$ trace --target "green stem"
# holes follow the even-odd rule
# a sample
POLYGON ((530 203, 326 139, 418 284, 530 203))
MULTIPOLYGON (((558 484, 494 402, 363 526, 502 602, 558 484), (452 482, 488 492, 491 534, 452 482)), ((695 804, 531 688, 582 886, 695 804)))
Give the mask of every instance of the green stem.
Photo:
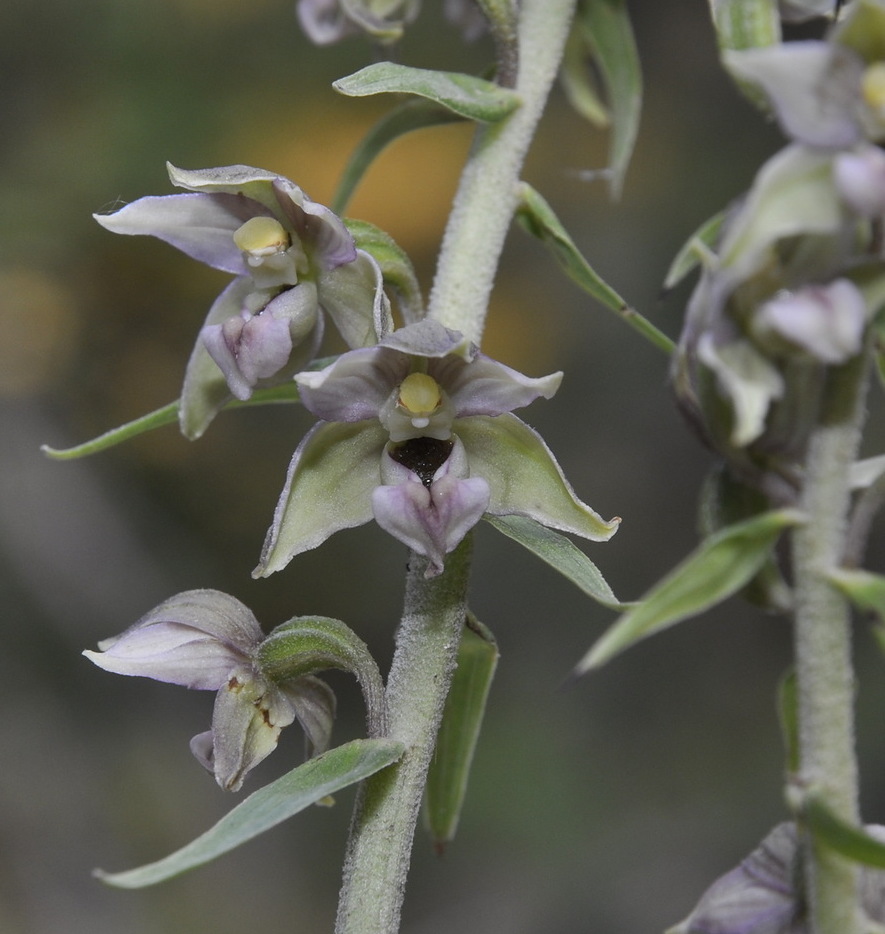
MULTIPOLYGON (((335 934, 397 934, 416 822, 466 614, 466 592, 470 560, 468 539, 446 558, 446 569, 438 578, 424 579, 425 562, 413 555, 407 577, 405 607, 387 687, 390 736, 404 743, 407 750, 400 762, 369 779, 363 787, 352 823, 335 934)), ((518 202, 521 168, 560 64, 577 0, 523 0, 519 14, 518 39, 519 54, 515 88, 521 99, 520 108, 499 123, 481 127, 463 173, 441 249, 428 315, 479 344, 504 241, 518 202)))
POLYGON ((501 122, 483 126, 478 130, 473 149, 464 170, 445 234, 430 300, 429 316, 458 331, 478 345, 482 336, 488 303, 504 241, 519 200, 519 182, 524 160, 560 65, 569 28, 574 14, 575 0, 523 0, 519 15, 519 65, 515 88, 522 105, 501 122))
MULTIPOLYGON (((826 582, 827 572, 842 563, 849 504, 849 470, 857 455, 863 418, 867 368, 864 354, 831 372, 821 418, 810 439, 802 504, 808 522, 794 533, 793 553, 796 594, 795 635, 796 668, 799 697, 800 779, 803 786, 815 788, 836 815, 854 824, 859 821, 857 764, 855 754, 853 711, 854 679, 851 655, 850 611, 845 599, 826 582)), ((806 889, 814 934, 864 934, 858 913, 858 867, 811 838, 805 842, 806 889)))
POLYGON ((412 554, 406 581, 405 607, 387 687, 389 735, 407 746, 403 759, 367 780, 360 794, 349 843, 335 934, 395 934, 398 928, 414 833, 426 779, 466 617, 466 594, 470 563, 470 536, 447 558, 444 572, 436 578, 425 579, 426 560, 412 554))

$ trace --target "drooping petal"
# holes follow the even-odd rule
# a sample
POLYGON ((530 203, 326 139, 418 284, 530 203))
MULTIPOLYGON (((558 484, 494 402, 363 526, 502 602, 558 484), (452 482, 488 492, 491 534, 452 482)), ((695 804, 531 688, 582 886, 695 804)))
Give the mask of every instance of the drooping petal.
POLYGON ((295 715, 305 734, 309 757, 319 755, 328 750, 336 711, 336 696, 327 683, 316 676, 308 675, 277 685, 292 705, 295 715))
POLYGON ((295 555, 317 547, 337 531, 361 525, 372 519, 371 492, 380 481, 380 456, 388 437, 378 423, 355 423, 321 422, 305 436, 292 458, 285 485, 275 511, 274 519, 265 542, 260 562, 252 576, 266 576, 285 567, 295 555))
POLYGON ((471 361, 478 350, 459 332, 448 328, 432 318, 424 318, 388 334, 383 341, 384 345, 406 354, 429 358, 442 358, 450 354, 454 354, 471 361))
POLYGON ((373 347, 355 350, 344 354, 323 370, 299 373, 295 376, 303 405, 317 417, 326 421, 352 422, 377 418, 382 407, 410 370, 410 363, 403 354, 385 347, 373 347))
POLYGON ((430 362, 428 372, 436 379, 449 395, 458 417, 478 415, 495 416, 526 406, 540 396, 549 399, 556 393, 563 377, 562 371, 541 378, 533 379, 482 354, 478 354, 470 363, 454 355, 430 362))
POLYGON ((460 478, 467 471, 467 459, 462 446, 458 440, 449 458, 435 473, 431 482, 426 485, 419 475, 393 459, 385 452, 382 462, 382 477, 384 485, 377 487, 372 494, 372 506, 376 521, 386 531, 418 553, 428 558, 427 577, 435 576, 442 572, 445 555, 454 550, 468 532, 479 522, 489 505, 489 484, 482 477, 460 478))
POLYGON ((143 676, 200 690, 217 689, 226 682, 232 670, 244 663, 263 638, 263 634, 252 612, 235 598, 215 590, 194 590, 179 594, 160 604, 119 636, 100 643, 101 652, 84 651, 84 655, 104 670, 126 675, 143 676))
POLYGON ((270 214, 269 210, 257 202, 241 195, 222 193, 189 193, 164 196, 151 196, 142 198, 109 215, 93 215, 102 226, 115 233, 130 235, 150 235, 169 243, 189 256, 214 268, 241 276, 248 272, 241 253, 233 239, 233 233, 249 219, 270 214))
POLYGON ((394 328, 389 301, 383 289, 383 278, 377 263, 367 252, 359 250, 352 261, 320 274, 317 282, 319 301, 322 308, 330 317, 347 345, 352 348, 372 347, 394 328))
POLYGON ((592 541, 607 541, 617 530, 621 518, 605 521, 592 509, 577 498, 554 457, 538 434, 516 416, 506 413, 496 417, 476 416, 457 420, 454 429, 466 449, 472 477, 481 477, 487 481, 490 489, 490 502, 487 511, 494 515, 526 515, 551 528, 579 535, 592 541))
POLYGON ((271 215, 276 215, 280 209, 272 184, 281 177, 270 171, 241 164, 193 170, 183 169, 167 163, 167 170, 171 181, 176 186, 200 192, 242 195, 263 205, 271 215))
POLYGON ((863 131, 860 119, 860 84, 864 66, 863 60, 851 50, 839 44, 816 41, 797 41, 768 47, 728 51, 722 56, 726 66, 736 77, 757 84, 770 99, 784 131, 792 138, 807 145, 831 149, 844 149, 852 146, 862 138, 863 131))
POLYGON ((286 178, 278 177, 271 184, 281 210, 302 241, 308 246, 315 263, 323 270, 331 270, 342 265, 352 263, 357 257, 357 250, 352 236, 341 218, 329 208, 309 198, 301 188, 286 178))
POLYGON ((235 791, 240 788, 247 773, 275 749, 282 728, 292 723, 295 718, 295 709, 289 698, 275 686, 268 684, 250 669, 241 669, 232 673, 226 684, 219 691, 214 705, 211 735, 211 752, 207 753, 206 734, 200 734, 191 741, 191 748, 198 759, 213 770, 218 784, 225 790, 235 791))

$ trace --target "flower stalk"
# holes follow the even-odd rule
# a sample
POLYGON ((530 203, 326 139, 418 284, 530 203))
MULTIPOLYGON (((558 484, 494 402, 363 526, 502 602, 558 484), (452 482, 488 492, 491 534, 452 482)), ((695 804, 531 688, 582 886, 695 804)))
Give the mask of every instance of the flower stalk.
MULTIPOLYGON (((403 760, 368 780, 361 792, 351 829, 335 934, 395 934, 398 930, 415 826, 467 609, 466 593, 470 561, 470 535, 446 559, 444 572, 427 579, 425 559, 412 555, 406 581, 405 605, 387 689, 391 737, 406 744, 403 760)), ((522 105, 500 123, 480 127, 464 170, 446 230, 427 315, 479 346, 504 240, 518 202, 518 186, 523 163, 562 59, 565 42, 574 14, 576 0, 524 0, 519 15, 519 67, 515 87, 522 105)))
MULTIPOLYGON (((794 637, 799 700, 800 780, 803 787, 813 787, 837 817, 858 825, 858 773, 855 750, 853 715, 854 677, 851 656, 850 609, 845 599, 827 582, 826 574, 842 564, 849 503, 848 475, 860 444, 869 357, 863 353, 830 372, 820 419, 810 438, 802 505, 808 521, 793 534, 796 602, 794 637)), ((858 910, 858 866, 813 839, 805 840, 806 888, 812 931, 860 934, 866 930, 858 910)))

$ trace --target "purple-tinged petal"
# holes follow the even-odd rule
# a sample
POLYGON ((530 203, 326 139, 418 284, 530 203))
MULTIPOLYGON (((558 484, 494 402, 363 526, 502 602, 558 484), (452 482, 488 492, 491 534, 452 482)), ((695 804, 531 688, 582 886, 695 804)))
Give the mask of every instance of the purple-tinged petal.
POLYGON ((269 215, 270 211, 257 202, 241 195, 221 193, 191 193, 163 196, 151 196, 142 198, 109 215, 93 215, 102 226, 115 233, 130 235, 150 235, 169 243, 189 256, 214 268, 237 275, 243 275, 248 272, 241 253, 233 240, 233 233, 252 217, 269 215))
POLYGON ((758 85, 770 99, 782 128, 793 139, 810 146, 832 149, 850 148, 862 138, 860 87, 864 66, 863 60, 851 50, 838 44, 818 41, 796 41, 768 47, 727 51, 723 54, 723 62, 736 78, 758 85))
POLYGON ((382 273, 376 261, 366 251, 358 250, 355 260, 320 274, 317 281, 320 305, 332 320, 347 345, 353 349, 374 346, 394 328, 389 301, 384 291, 382 273))
POLYGON ((265 541, 260 562, 253 573, 254 577, 266 576, 285 567, 295 555, 317 547, 337 531, 361 525, 372 519, 371 492, 380 481, 380 457, 387 439, 386 432, 376 423, 353 423, 321 422, 305 436, 292 458, 285 485, 275 511, 274 519, 265 541))
POLYGON ((312 200, 296 185, 287 179, 279 177, 273 181, 273 191, 282 212, 306 246, 321 269, 328 270, 353 262, 357 256, 357 250, 352 236, 341 218, 326 206, 312 200))
POLYGON ((877 146, 865 145, 852 152, 841 153, 835 157, 833 165, 833 176, 838 192, 849 208, 862 217, 873 218, 885 215, 885 153, 877 146))
POLYGON ((807 926, 803 921, 800 900, 793 888, 793 880, 796 873, 797 847, 794 825, 785 823, 777 826, 740 865, 720 878, 704 893, 695 909, 685 921, 670 930, 668 934, 790 934, 805 930, 807 926))
POLYGON ((467 470, 466 456, 460 443, 456 443, 450 457, 435 473, 431 482, 427 485, 419 475, 393 459, 386 451, 382 461, 382 474, 385 484, 375 489, 372 495, 372 505, 375 519, 382 528, 416 552, 428 558, 427 577, 438 575, 443 569, 445 555, 454 550, 464 537, 481 519, 489 504, 489 485, 480 476, 461 480, 458 475, 467 470))
POLYGON ((344 354, 323 370, 299 373, 295 376, 303 405, 317 417, 326 421, 353 422, 377 418, 382 407, 410 370, 409 359, 402 354, 384 347, 357 349, 344 354))
POLYGON ((336 696, 327 683, 318 677, 307 675, 278 685, 279 690, 284 694, 293 708, 295 715, 305 734, 309 757, 320 755, 328 749, 337 706, 336 696))
POLYGON ((275 216, 279 213, 279 206, 273 187, 274 182, 281 178, 278 174, 242 164, 203 169, 191 170, 178 168, 167 162, 167 169, 171 182, 177 186, 200 192, 242 195, 263 205, 268 214, 275 216))
POLYGON ((300 25, 309 39, 316 45, 325 45, 334 43, 347 36, 357 33, 358 29, 342 12, 339 0, 299 0, 296 10, 300 25))
POLYGON ((513 414, 505 413, 496 417, 476 416, 456 420, 454 427, 455 435, 462 441, 467 452, 471 477, 481 477, 489 483, 490 501, 487 511, 494 515, 524 514, 550 528, 579 535, 592 541, 607 541, 617 530, 621 518, 605 521, 591 508, 577 498, 552 453, 537 433, 513 414))
POLYGON ((409 355, 431 358, 440 358, 450 354, 455 354, 469 361, 476 355, 476 347, 466 340, 460 332, 447 328, 433 318, 424 318, 388 334, 383 341, 383 345, 409 355))
POLYGON ((153 609, 122 634, 99 644, 101 653, 87 651, 82 653, 102 669, 125 675, 143 676, 196 689, 217 689, 225 683, 231 671, 244 663, 263 638, 263 634, 252 612, 235 598, 215 590, 196 590, 178 594, 153 609))
POLYGON ((557 392, 563 376, 561 371, 535 380, 480 353, 473 361, 468 363, 459 357, 451 356, 430 362, 428 371, 440 384, 452 400, 458 417, 478 415, 496 416, 527 405, 540 396, 549 399, 557 392))

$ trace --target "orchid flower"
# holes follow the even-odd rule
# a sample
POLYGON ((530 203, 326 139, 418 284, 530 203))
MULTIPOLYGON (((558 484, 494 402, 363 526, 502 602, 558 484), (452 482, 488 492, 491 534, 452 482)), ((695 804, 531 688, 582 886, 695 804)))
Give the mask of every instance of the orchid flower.
POLYGON ((275 749, 281 729, 298 719, 308 737, 313 754, 323 752, 328 745, 335 704, 334 694, 322 680, 310 674, 277 682, 262 673, 256 657, 265 637, 252 612, 232 596, 213 590, 196 590, 182 593, 160 604, 120 635, 99 643, 100 652, 86 650, 83 654, 102 669, 119 674, 148 677, 194 689, 217 691, 211 729, 192 738, 190 748, 200 763, 213 772, 219 785, 226 790, 238 791, 246 774, 275 749))
POLYGON ((445 558, 485 513, 496 515, 519 514, 534 518, 542 524, 596 541, 608 540, 618 528, 619 518, 607 522, 575 496, 549 449, 530 427, 510 413, 539 397, 551 398, 561 382, 561 372, 533 380, 477 352, 457 333, 428 318, 387 335, 378 346, 347 352, 323 370, 296 375, 303 405, 320 419, 295 452, 256 575, 265 576, 285 566, 295 555, 316 547, 338 530, 363 524, 374 518, 385 530, 427 559, 427 577, 441 573, 445 558))
POLYGON ((372 345, 391 327, 389 305, 383 292, 380 269, 368 253, 357 249, 343 221, 328 208, 309 199, 296 184, 282 177, 247 165, 188 171, 168 166, 171 182, 190 191, 182 194, 142 198, 109 215, 94 215, 101 225, 115 233, 156 236, 195 259, 236 276, 211 307, 187 367, 180 405, 180 423, 185 436, 199 438, 217 412, 233 398, 247 400, 255 388, 282 383, 313 360, 323 334, 323 312, 328 314, 350 348, 372 345))

